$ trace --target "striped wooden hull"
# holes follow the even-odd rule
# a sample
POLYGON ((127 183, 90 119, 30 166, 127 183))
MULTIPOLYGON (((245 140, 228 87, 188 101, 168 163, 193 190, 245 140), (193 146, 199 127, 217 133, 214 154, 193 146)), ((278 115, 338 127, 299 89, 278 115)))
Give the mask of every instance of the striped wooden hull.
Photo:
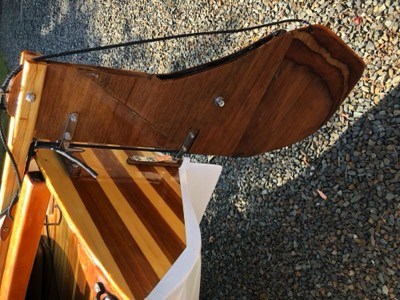
POLYGON ((87 150, 79 157, 99 173, 97 180, 85 173, 75 179, 69 177, 55 154, 47 150, 40 150, 37 155, 37 162, 46 179, 47 184, 55 198, 57 207, 47 222, 56 223, 62 211, 62 219, 60 225, 47 226, 53 257, 56 281, 51 290, 52 296, 64 299, 88 299, 94 296, 93 286, 97 282, 104 284, 108 291, 119 298, 134 299, 142 299, 147 296, 169 269, 186 247, 185 229, 177 167, 159 167, 127 165, 126 160, 131 153, 120 150, 87 150))

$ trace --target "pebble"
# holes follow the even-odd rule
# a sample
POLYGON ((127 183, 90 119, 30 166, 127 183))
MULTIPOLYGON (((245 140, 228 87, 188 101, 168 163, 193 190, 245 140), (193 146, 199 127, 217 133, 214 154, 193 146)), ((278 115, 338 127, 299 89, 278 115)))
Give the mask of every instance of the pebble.
POLYGON ((385 285, 383 285, 382 290, 383 294, 388 295, 389 291, 388 287, 385 285))
MULTIPOLYGON (((340 299, 365 299, 400 298, 399 280, 400 276, 400 224, 398 211, 400 206, 400 167, 399 163, 400 143, 400 98, 399 1, 382 0, 350 1, 317 0, 267 1, 208 1, 204 0, 176 1, 79 0, 75 1, 57 0, 51 1, 38 0, 34 1, 0 1, 2 39, 0 47, 11 68, 18 60, 19 52, 24 49, 49 53, 138 39, 196 31, 235 28, 295 17, 304 18, 313 23, 322 23, 338 34, 368 64, 362 78, 331 120, 317 132, 299 143, 255 157, 237 158, 192 156, 193 161, 223 165, 223 172, 201 224, 203 243, 200 299, 311 299, 329 297, 340 299), (316 189, 329 196, 326 200, 319 198, 316 189), (354 17, 361 16, 361 22, 354 24, 354 17)), ((207 62, 233 52, 262 36, 265 30, 215 37, 201 37, 122 49, 71 57, 68 61, 158 73, 170 72, 207 62)), ((288 30, 296 25, 281 26, 288 30)))

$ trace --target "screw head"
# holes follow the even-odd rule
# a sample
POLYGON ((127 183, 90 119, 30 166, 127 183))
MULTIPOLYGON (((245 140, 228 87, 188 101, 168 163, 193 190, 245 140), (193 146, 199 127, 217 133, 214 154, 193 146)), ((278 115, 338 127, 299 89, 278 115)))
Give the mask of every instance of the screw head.
POLYGON ((222 108, 225 104, 224 98, 221 96, 219 96, 215 98, 214 101, 215 105, 218 107, 222 108))
POLYGON ((78 115, 77 113, 73 113, 71 114, 70 114, 69 118, 71 122, 72 122, 76 123, 78 120, 78 115))
POLYGON ((64 139, 68 141, 72 140, 72 136, 70 132, 65 132, 64 135, 64 139))
POLYGON ((36 98, 36 95, 34 93, 30 92, 31 93, 27 93, 25 97, 25 100, 28 102, 35 102, 36 98))

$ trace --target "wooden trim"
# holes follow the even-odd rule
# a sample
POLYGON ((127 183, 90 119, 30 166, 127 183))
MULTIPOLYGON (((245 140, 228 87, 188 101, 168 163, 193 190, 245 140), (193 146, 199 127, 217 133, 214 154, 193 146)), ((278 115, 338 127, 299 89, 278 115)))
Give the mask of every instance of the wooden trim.
MULTIPOLYGON (((16 112, 16 116, 11 118, 10 123, 8 137, 8 145, 17 163, 19 172, 21 176, 23 175, 29 149, 32 139, 38 111, 42 94, 43 85, 46 71, 46 63, 32 63, 25 60, 23 67, 22 79, 18 99, 18 107, 16 112), (36 99, 33 103, 25 100, 27 93, 33 93, 36 99)), ((0 197, 0 208, 3 209, 8 205, 9 201, 16 189, 16 178, 9 157, 6 156, 4 167, 0 197)))
POLYGON ((24 299, 39 242, 48 204, 50 197, 50 193, 43 180, 32 174, 28 174, 24 180, 12 230, 10 237, 10 251, 8 251, 5 263, 4 274, 0 289, 0 299, 24 299))
MULTIPOLYGON (((18 167, 19 174, 23 175, 27 159, 29 149, 33 136, 33 132, 36 122, 39 107, 41 100, 42 92, 46 71, 46 63, 34 63, 24 60, 22 73, 21 84, 12 87, 19 90, 18 99, 18 105, 15 117, 11 117, 10 122, 8 136, 8 145, 13 155, 18 167), (34 93, 37 99, 33 102, 25 101, 26 93, 34 93)), ((11 198, 17 188, 17 181, 10 159, 6 155, 2 176, 0 194, 0 210, 8 206, 11 198)), ((4 264, 9 243, 9 239, 0 241, 0 282, 3 275, 4 264)), ((11 92, 14 94, 15 90, 11 92)))

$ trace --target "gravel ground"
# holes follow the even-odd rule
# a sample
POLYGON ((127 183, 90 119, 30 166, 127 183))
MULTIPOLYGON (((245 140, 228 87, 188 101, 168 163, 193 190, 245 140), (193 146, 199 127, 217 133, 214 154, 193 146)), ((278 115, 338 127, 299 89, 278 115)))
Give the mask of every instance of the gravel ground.
MULTIPOLYGON (((201 290, 201 299, 302 299, 323 298, 346 299, 400 299, 400 165, 399 161, 400 111, 399 37, 400 5, 398 1, 381 0, 351 1, 227 1, 181 1, 177 0, 155 1, 79 1, 9 0, 0 2, 1 48, 11 66, 16 64, 20 50, 25 49, 46 53, 179 33, 242 27, 292 17, 304 18, 312 23, 321 23, 331 28, 363 58, 368 66, 360 82, 331 121, 314 135, 299 143, 281 150, 246 159, 193 156, 194 160, 223 164, 223 173, 201 224, 203 239, 203 264, 201 290)), ((212 36, 154 44, 69 58, 73 61, 161 73, 196 65, 231 53, 263 35, 267 31, 261 30, 255 32, 216 37, 212 36)))

